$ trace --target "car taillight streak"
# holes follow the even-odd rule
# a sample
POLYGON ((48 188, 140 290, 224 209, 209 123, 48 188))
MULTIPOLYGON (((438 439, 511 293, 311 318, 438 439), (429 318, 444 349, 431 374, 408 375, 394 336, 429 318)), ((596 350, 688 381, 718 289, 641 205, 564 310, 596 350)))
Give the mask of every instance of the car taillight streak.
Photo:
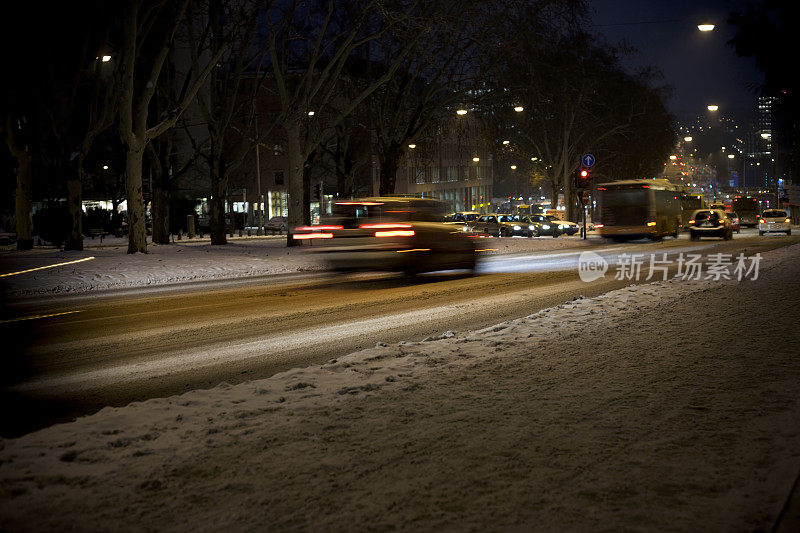
POLYGON ((291 237, 296 240, 319 239, 329 239, 333 238, 333 233, 307 233, 305 234, 295 234, 291 237))
POLYGON ((401 223, 371 223, 369 224, 362 224, 358 227, 361 229, 390 229, 411 228, 412 226, 411 224, 401 223))
POLYGON ((334 230, 340 230, 344 227, 340 225, 313 225, 311 226, 302 226, 295 228, 295 231, 301 231, 334 230))
POLYGON ((375 237, 410 237, 415 235, 414 230, 394 230, 390 231, 375 231, 375 237))

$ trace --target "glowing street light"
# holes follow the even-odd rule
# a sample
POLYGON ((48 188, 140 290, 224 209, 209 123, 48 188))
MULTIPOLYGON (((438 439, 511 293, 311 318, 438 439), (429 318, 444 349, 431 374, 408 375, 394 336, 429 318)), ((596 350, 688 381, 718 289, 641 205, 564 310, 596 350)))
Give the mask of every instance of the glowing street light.
POLYGON ((686 136, 685 138, 684 136, 684 141, 687 142, 691 142, 693 139, 693 137, 691 136, 686 136))
POLYGON ((735 157, 734 154, 729 154, 728 157, 729 159, 733 159, 735 157))
POLYGON ((410 144, 407 146, 411 149, 412 149, 416 148, 416 144, 410 144))
POLYGON ((314 116, 315 114, 315 112, 313 111, 308 111, 308 116, 314 116))
POLYGON ((503 141, 502 142, 503 145, 507 145, 511 142, 509 140, 505 140, 503 141))
POLYGON ((522 112, 524 109, 524 107, 522 106, 515 106, 514 109, 515 112, 522 112))
POLYGON ((457 115, 458 115, 462 116, 467 114, 467 110, 465 109, 459 109, 456 111, 457 115))
POLYGON ((517 168, 517 166, 516 165, 512 165, 509 167, 513 170, 516 170, 517 168))
POLYGON ((108 62, 111 60, 111 56, 109 55, 104 55, 101 57, 101 61, 104 62, 108 62))
POLYGON ((480 160, 481 159, 477 156, 476 156, 472 158, 472 161, 475 162, 479 162, 480 160))
POLYGON ((702 32, 708 32, 714 30, 715 26, 714 24, 708 23, 703 23, 697 25, 698 30, 702 32))
POLYGON ((676 160, 677 158, 677 156, 675 155, 670 155, 669 158, 671 160, 676 160))
POLYGON ((104 170, 108 170, 109 168, 109 166, 107 165, 103 165, 102 168, 104 170))
POLYGON ((761 133, 761 137, 764 139, 768 139, 771 138, 771 133, 761 133))
POLYGON ((719 106, 715 104, 710 104, 712 105, 708 105, 707 108, 708 110, 713 112, 718 111, 719 107, 719 106))

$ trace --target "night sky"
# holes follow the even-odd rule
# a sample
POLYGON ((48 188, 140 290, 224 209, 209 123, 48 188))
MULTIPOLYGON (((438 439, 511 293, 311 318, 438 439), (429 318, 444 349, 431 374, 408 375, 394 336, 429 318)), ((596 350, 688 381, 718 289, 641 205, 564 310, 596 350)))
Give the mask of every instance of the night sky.
POLYGON ((649 64, 659 67, 665 75, 665 81, 674 87, 674 94, 669 103, 670 110, 680 119, 687 119, 705 112, 706 104, 717 103, 726 115, 733 115, 737 120, 746 121, 754 110, 755 91, 749 86, 762 81, 762 75, 755 69, 753 58, 739 58, 727 43, 735 33, 735 28, 727 24, 727 17, 740 3, 718 0, 591 0, 596 33, 604 33, 613 45, 625 39, 639 51, 625 62, 630 66, 649 64), (709 19, 718 26, 711 32, 698 32, 696 24, 709 19))

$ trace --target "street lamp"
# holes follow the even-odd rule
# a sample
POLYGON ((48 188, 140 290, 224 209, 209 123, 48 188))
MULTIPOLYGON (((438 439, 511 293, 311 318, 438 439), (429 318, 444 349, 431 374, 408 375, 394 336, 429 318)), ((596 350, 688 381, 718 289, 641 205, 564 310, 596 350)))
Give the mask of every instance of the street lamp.
POLYGON ((462 108, 463 109, 459 109, 456 111, 457 115, 462 116, 467 114, 467 110, 462 108))
POLYGON ((702 23, 697 25, 698 30, 702 32, 707 32, 712 31, 715 27, 715 25, 710 23, 702 23))
POLYGON ((685 138, 684 136, 684 141, 687 142, 691 142, 693 139, 693 137, 691 136, 686 136, 685 138))
POLYGON ((315 111, 308 111, 308 116, 313 116, 315 115, 315 111))
POLYGON ((517 106, 515 106, 514 109, 515 112, 522 112, 524 109, 524 107, 519 105, 517 106))
POLYGON ((481 159, 477 156, 476 156, 472 158, 472 161, 475 162, 479 162, 480 160, 481 159))
POLYGON ((408 147, 413 150, 414 149, 416 148, 416 144, 409 144, 408 147))
POLYGON ((713 112, 718 111, 719 107, 719 106, 715 104, 711 104, 707 106, 707 108, 708 110, 713 112))
POLYGON ((517 168, 517 166, 516 165, 512 165, 510 166, 511 170, 516 170, 517 168))

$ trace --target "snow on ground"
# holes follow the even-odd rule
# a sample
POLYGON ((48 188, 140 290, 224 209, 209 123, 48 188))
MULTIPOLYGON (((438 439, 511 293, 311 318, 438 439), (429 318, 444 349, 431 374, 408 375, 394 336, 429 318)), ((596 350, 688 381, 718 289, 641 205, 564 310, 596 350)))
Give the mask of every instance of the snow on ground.
POLYGON ((745 282, 671 281, 629 287, 590 299, 583 298, 475 332, 447 332, 423 342, 376 346, 320 366, 296 369, 266 379, 107 409, 94 415, 0 443, 0 530, 351 530, 355 529, 458 530, 768 530, 782 508, 800 466, 800 360, 797 356, 800 288, 799 245, 765 253, 758 280, 745 282))
MULTIPOLYGON (((319 256, 313 253, 314 246, 286 247, 286 237, 277 235, 264 237, 233 237, 225 246, 211 246, 208 239, 184 239, 169 245, 148 244, 148 254, 127 254, 127 240, 120 238, 109 237, 101 244, 99 239, 85 241, 85 250, 80 252, 67 252, 53 248, 42 248, 21 252, 9 249, 0 252, 0 274, 14 272, 93 257, 89 260, 53 268, 43 269, 3 278, 9 296, 23 296, 82 292, 158 285, 205 280, 230 279, 275 274, 321 270, 325 268, 319 256)), ((487 255, 550 250, 579 247, 584 244, 576 237, 563 236, 556 239, 543 237, 535 239, 511 238, 480 239, 478 243, 487 255)))

